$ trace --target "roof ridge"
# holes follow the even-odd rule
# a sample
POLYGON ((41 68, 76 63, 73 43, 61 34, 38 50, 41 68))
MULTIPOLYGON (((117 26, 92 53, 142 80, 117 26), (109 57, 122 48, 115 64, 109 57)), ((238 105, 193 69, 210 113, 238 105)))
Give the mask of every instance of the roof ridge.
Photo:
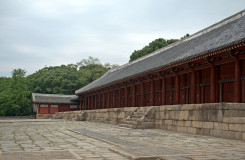
POLYGON ((39 93, 32 93, 32 95, 39 96, 37 95, 49 96, 47 95, 51 96, 55 96, 53 97, 57 96, 61 96, 65 97, 72 96, 77 96, 75 94, 73 95, 59 94, 53 94, 39 93))

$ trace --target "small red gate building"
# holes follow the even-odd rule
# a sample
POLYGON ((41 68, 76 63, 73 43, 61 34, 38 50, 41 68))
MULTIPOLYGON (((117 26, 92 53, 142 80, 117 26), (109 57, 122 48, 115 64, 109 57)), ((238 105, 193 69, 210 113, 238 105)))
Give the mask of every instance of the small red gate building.
POLYGON ((32 100, 33 108, 33 112, 35 112, 38 114, 53 114, 56 112, 61 112, 70 111, 79 110, 79 103, 77 100, 77 96, 75 95, 66 95, 52 94, 48 94, 32 93, 32 100))

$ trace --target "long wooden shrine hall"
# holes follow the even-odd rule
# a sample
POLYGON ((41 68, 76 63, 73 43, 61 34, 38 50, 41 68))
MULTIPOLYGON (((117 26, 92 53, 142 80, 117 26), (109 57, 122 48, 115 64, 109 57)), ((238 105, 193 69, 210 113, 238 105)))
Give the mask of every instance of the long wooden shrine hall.
POLYGON ((190 36, 167 47, 161 49, 151 54, 134 61, 126 64, 114 70, 110 70, 104 75, 90 84, 76 91, 80 104, 80 110, 86 110, 123 107, 146 106, 154 106, 180 104, 209 103, 230 102, 245 103, 245 14, 244 10, 228 18, 190 36))

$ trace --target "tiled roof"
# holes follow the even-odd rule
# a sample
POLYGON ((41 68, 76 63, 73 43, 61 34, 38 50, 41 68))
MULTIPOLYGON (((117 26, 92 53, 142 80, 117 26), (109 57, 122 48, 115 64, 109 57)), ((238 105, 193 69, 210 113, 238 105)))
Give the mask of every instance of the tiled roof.
POLYGON ((53 94, 46 94, 36 93, 32 93, 32 101, 35 103, 54 103, 71 104, 75 104, 79 103, 76 101, 71 100, 75 98, 78 96, 74 95, 69 95, 53 94))
POLYGON ((164 48, 158 50, 150 54, 132 62, 126 64, 117 69, 110 70, 101 77, 95 81, 84 87, 80 89, 75 92, 77 94, 85 92, 123 79, 126 78, 132 77, 139 74, 153 70, 170 65, 174 63, 195 57, 217 49, 222 48, 241 41, 245 41, 245 10, 240 12, 217 23, 209 27, 198 32, 183 40, 177 42, 164 48))

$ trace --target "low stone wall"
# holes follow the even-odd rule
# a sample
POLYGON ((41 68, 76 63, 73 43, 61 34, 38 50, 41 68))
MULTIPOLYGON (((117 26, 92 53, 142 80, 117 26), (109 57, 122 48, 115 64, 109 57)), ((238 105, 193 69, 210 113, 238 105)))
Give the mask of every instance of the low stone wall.
POLYGON ((203 135, 213 136, 217 137, 233 139, 245 140, 245 104, 223 103, 218 103, 214 104, 191 104, 179 105, 159 106, 155 107, 155 128, 159 128, 174 131, 194 134, 203 135))
MULTIPOLYGON (((232 139, 245 140, 245 103, 208 103, 206 104, 192 104, 176 105, 154 106, 153 111, 153 116, 155 120, 155 124, 154 128, 174 131, 194 134, 201 135, 205 135, 232 139)), ((94 110, 79 111, 63 112, 59 112, 52 116, 52 118, 57 118, 77 120, 90 121, 94 121, 115 124, 119 124, 126 118, 132 114, 138 107, 127 107, 125 108, 117 108, 94 110)))
POLYGON ((105 123, 118 124, 124 119, 134 112, 135 111, 137 107, 128 107, 126 108, 116 108, 106 109, 94 110, 78 111, 60 112, 58 112, 52 116, 52 118, 59 119, 64 119, 77 120, 101 122, 105 123))
POLYGON ((52 114, 37 114, 36 117, 36 119, 46 119, 51 118, 52 114))

